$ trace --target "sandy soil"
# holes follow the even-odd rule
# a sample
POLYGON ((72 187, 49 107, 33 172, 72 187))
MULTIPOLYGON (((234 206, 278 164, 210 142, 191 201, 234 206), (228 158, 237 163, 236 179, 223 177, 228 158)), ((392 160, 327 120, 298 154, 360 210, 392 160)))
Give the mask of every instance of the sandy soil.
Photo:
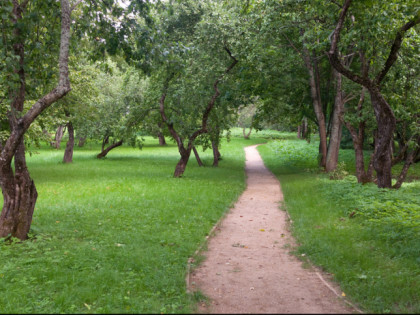
POLYGON ((255 145, 245 148, 246 156, 247 188, 235 205, 217 226, 208 241, 208 251, 202 253, 206 258, 203 263, 190 273, 187 279, 189 291, 199 290, 209 298, 209 303, 199 303, 199 313, 356 313, 356 310, 350 307, 341 296, 342 292, 337 285, 328 280, 329 275, 310 267, 304 268, 301 261, 288 252, 296 245, 288 229, 289 222, 287 213, 278 209, 283 198, 279 182, 271 172, 265 167, 255 145))

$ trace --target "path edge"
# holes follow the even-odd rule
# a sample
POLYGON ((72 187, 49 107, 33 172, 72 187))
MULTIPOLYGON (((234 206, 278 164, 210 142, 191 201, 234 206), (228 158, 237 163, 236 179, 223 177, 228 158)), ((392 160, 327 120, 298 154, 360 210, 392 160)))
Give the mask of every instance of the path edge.
MULTIPOLYGON (((237 198, 229 208, 223 214, 210 231, 203 241, 196 250, 192 256, 188 258, 187 263, 187 270, 185 278, 186 286, 186 293, 189 294, 193 293, 193 290, 191 290, 191 278, 192 264, 194 261, 194 257, 196 257, 199 253, 203 251, 203 247, 208 244, 209 238, 215 234, 216 229, 220 226, 222 222, 226 217, 229 212, 234 208, 240 197, 247 188, 248 175, 246 171, 246 153, 245 148, 250 147, 255 145, 251 145, 243 148, 244 156, 245 158, 243 171, 245 175, 245 186, 243 191, 239 194, 237 198)), ((260 143, 255 146, 261 145, 260 143)))
MULTIPOLYGON (((326 281, 322 275, 323 271, 318 266, 314 265, 312 261, 308 258, 304 261, 309 264, 311 268, 315 273, 324 285, 340 299, 355 310, 357 312, 361 314, 366 314, 356 306, 341 295, 337 293, 335 289, 326 281)), ((288 228, 290 230, 291 236, 295 239, 292 233, 292 228, 293 221, 289 213, 286 209, 284 197, 282 201, 279 205, 279 211, 284 211, 286 215, 288 228)), ((281 184, 279 179, 267 166, 264 161, 261 157, 263 163, 266 168, 278 181, 281 189, 281 184)), ((291 253, 293 255, 298 259, 300 259, 298 255, 291 253)), ((337 281, 333 280, 339 287, 341 287, 337 281)), ((261 155, 257 148, 260 144, 255 146, 259 154, 261 155)))

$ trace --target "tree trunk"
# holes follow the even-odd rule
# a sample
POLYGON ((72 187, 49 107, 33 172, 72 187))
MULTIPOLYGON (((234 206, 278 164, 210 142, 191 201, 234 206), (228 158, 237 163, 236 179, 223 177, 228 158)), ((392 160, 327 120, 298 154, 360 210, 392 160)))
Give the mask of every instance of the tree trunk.
POLYGON ((97 158, 100 159, 105 157, 109 152, 110 151, 115 148, 121 146, 123 144, 123 140, 121 140, 115 143, 114 143, 107 148, 102 150, 102 152, 97 155, 97 158))
POLYGON ((393 188, 398 189, 400 188, 405 179, 408 172, 409 167, 413 164, 416 157, 420 152, 420 136, 417 136, 417 145, 413 150, 413 151, 408 154, 403 167, 397 179, 397 181, 394 185, 393 188))
POLYGON ((327 137, 325 117, 323 111, 322 103, 321 99, 319 81, 316 79, 320 77, 316 73, 317 68, 316 66, 317 61, 313 58, 311 58, 308 50, 304 48, 303 58, 307 69, 309 74, 309 79, 311 96, 314 110, 317 120, 318 124, 318 128, 320 140, 319 150, 320 154, 320 158, 319 165, 325 168, 326 164, 327 154, 327 137))
POLYGON ((243 127, 243 133, 244 139, 248 140, 250 139, 250 135, 252 131, 252 127, 249 128, 249 132, 246 132, 246 127, 243 127))
POLYGON ((326 164, 326 171, 330 172, 336 169, 338 163, 338 159, 341 140, 342 132, 342 122, 341 118, 344 110, 344 104, 342 92, 342 77, 340 73, 333 69, 334 75, 336 79, 336 93, 334 106, 334 110, 332 118, 330 140, 328 148, 326 164))
POLYGON ((22 13, 28 4, 28 1, 13 1, 12 23, 15 25, 13 50, 19 61, 18 67, 14 69, 19 77, 20 86, 15 89, 10 88, 8 92, 11 101, 11 105, 8 111, 10 134, 7 139, 0 147, 0 184, 3 196, 3 206, 0 218, 0 237, 14 236, 22 240, 27 239, 37 198, 37 191, 27 169, 25 157, 24 137, 25 133, 40 114, 46 110, 49 106, 64 96, 71 90, 70 86, 68 64, 70 36, 71 10, 68 0, 61 0, 61 30, 59 60, 59 82, 51 91, 43 96, 37 101, 23 114, 23 107, 25 100, 25 90, 26 82, 25 78, 24 45, 24 37, 21 33, 21 27, 17 27, 22 17, 22 13), (15 173, 13 173, 12 164, 13 158, 15 165, 15 173))
POLYGON ((304 117, 302 123, 302 128, 301 126, 302 132, 302 139, 306 139, 307 142, 310 143, 311 139, 310 131, 308 125, 308 121, 306 117, 304 117))
POLYGON ((213 140, 212 142, 213 158, 213 167, 218 167, 218 164, 220 156, 220 152, 218 150, 218 146, 213 140))
POLYGON ((109 137, 108 135, 104 137, 102 142, 101 151, 104 151, 105 150, 105 146, 109 143, 109 137))
POLYGON ((302 139, 302 124, 300 124, 299 126, 298 124, 297 137, 298 139, 302 139))
POLYGON ((78 146, 79 147, 83 147, 85 143, 86 139, 86 137, 79 137, 78 146))
POLYGON ((186 168, 187 164, 188 163, 191 151, 192 150, 188 149, 186 150, 182 150, 184 151, 181 155, 181 157, 179 161, 176 166, 174 173, 174 177, 177 178, 181 177, 183 174, 186 168))
POLYGON ((167 145, 166 142, 164 135, 163 136, 162 132, 159 131, 158 133, 159 145, 161 146, 165 146, 167 145))
POLYGON ((25 151, 23 141, 21 141, 15 154, 15 175, 9 164, 2 164, 2 179, 0 182, 4 199, 2 211, 0 218, 0 237, 6 237, 10 235, 18 238, 22 240, 26 239, 31 226, 32 218, 37 198, 37 191, 33 181, 30 176, 26 166, 25 151))
POLYGON ((193 132, 191 136, 188 138, 188 142, 187 149, 184 148, 183 139, 179 135, 175 129, 172 122, 170 123, 165 113, 165 102, 167 91, 168 91, 169 83, 175 75, 175 73, 171 73, 165 80, 161 97, 159 101, 160 107, 160 113, 163 121, 167 126, 172 136, 177 143, 179 152, 181 156, 180 160, 175 168, 174 177, 181 177, 184 171, 188 161, 195 139, 200 135, 207 132, 207 124, 209 116, 215 104, 216 100, 220 95, 220 92, 218 88, 218 85, 225 75, 229 73, 232 68, 239 62, 231 53, 229 49, 225 46, 224 48, 225 50, 233 61, 232 63, 219 78, 217 78, 213 84, 214 93, 211 98, 207 105, 207 106, 202 115, 202 121, 201 128, 193 132))
MULTIPOLYGON (((376 120, 378 127, 378 131, 375 143, 375 149, 373 165, 377 174, 377 186, 380 188, 391 188, 392 183, 391 172, 392 163, 391 148, 391 141, 396 124, 395 116, 391 108, 380 92, 380 84, 392 67, 398 57, 398 53, 400 49, 405 35, 408 30, 420 23, 420 16, 416 15, 401 27, 397 31, 388 56, 381 70, 372 81, 370 78, 367 71, 361 76, 356 74, 342 64, 339 57, 338 43, 345 19, 352 0, 346 0, 343 5, 336 27, 331 37, 331 44, 330 49, 327 54, 331 64, 338 71, 354 82, 366 87, 370 93, 372 105, 375 113, 376 120)), ((364 58, 364 54, 360 56, 364 58)), ((362 59, 362 67, 364 62, 362 59)))
POLYGON ((72 163, 73 154, 74 144, 74 129, 72 124, 71 121, 67 124, 67 128, 69 137, 66 147, 63 159, 63 163, 72 163))
POLYGON ((159 129, 158 132, 159 145, 162 146, 166 146, 167 144, 164 136, 162 131, 163 123, 162 121, 159 121, 158 124, 157 123, 159 129))
POLYGON ((204 166, 203 162, 202 162, 198 153, 195 146, 193 146, 193 151, 196 158, 197 162, 199 166, 199 167, 204 166))
POLYGON ((373 166, 377 175, 377 184, 379 188, 392 188, 392 175, 391 171, 392 163, 392 152, 390 144, 396 124, 396 120, 391 108, 381 94, 378 89, 372 88, 369 91, 378 126, 377 136, 375 140, 375 152, 373 166))
POLYGON ((53 143, 53 144, 56 149, 60 149, 60 145, 64 134, 65 132, 65 126, 58 126, 57 131, 56 129, 55 139, 53 143))
MULTIPOLYGON (((363 148, 364 146, 365 131, 366 121, 359 121, 358 129, 356 130, 350 123, 343 120, 344 123, 351 135, 354 149, 355 153, 355 158, 356 176, 359 183, 366 183, 372 181, 373 165, 373 154, 371 157, 367 172, 365 169, 364 156, 363 148)), ((363 87, 361 91, 356 113, 359 118, 362 118, 362 112, 364 103, 366 88, 363 87)))

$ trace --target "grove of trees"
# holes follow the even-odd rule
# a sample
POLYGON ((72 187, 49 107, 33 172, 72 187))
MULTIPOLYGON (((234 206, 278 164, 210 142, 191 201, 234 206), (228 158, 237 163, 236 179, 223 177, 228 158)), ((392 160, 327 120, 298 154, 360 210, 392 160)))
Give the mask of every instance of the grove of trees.
POLYGON ((259 128, 265 122, 298 132, 298 137, 310 141, 311 134, 317 133, 319 140, 319 165, 326 173, 336 169, 344 127, 351 136, 355 153, 356 175, 359 183, 374 182, 381 188, 401 188, 410 165, 420 160, 419 34, 420 12, 415 0, 380 1, 324 0, 303 1, 215 0, 107 1, 101 0, 1 0, 0 7, 0 184, 4 200, 0 220, 0 237, 10 236, 27 239, 37 198, 37 190, 26 164, 25 154, 29 146, 43 141, 58 142, 52 138, 66 129, 68 136, 63 163, 72 163, 73 146, 89 141, 102 142, 102 148, 97 157, 102 159, 113 149, 124 144, 141 145, 140 131, 159 137, 161 146, 172 140, 177 146, 181 158, 175 166, 174 177, 182 177, 193 151, 200 164, 197 146, 213 149, 215 167, 220 159, 220 137, 234 125, 246 128, 259 128), (391 168, 398 163, 404 163, 401 172, 393 186, 391 168), (372 152, 370 162, 366 163, 366 148, 372 152))

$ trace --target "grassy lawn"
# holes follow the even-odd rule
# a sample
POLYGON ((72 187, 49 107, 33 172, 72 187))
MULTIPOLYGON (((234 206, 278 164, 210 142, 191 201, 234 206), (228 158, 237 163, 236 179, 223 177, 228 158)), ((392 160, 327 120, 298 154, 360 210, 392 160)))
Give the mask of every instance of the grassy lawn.
MULTIPOLYGON (((404 184, 400 190, 392 190, 378 189, 375 184, 359 185, 353 175, 346 176, 341 180, 330 180, 328 175, 320 173, 317 164, 318 143, 314 141, 310 144, 300 140, 280 140, 258 147, 266 164, 280 180, 285 200, 285 206, 293 221, 293 233, 301 246, 295 250, 298 256, 308 258, 315 264, 334 275, 347 297, 367 312, 380 313, 420 313, 420 181, 415 181, 420 172, 420 165, 413 166, 409 173, 410 182, 404 184)), ((346 163, 346 169, 351 175, 354 171, 354 154, 352 150, 341 150, 340 159, 346 163)))
MULTIPOLYGON (((230 142, 223 141, 221 151, 223 159, 218 168, 213 168, 211 150, 199 153, 207 167, 199 168, 192 155, 183 178, 175 180, 172 175, 179 156, 175 146, 159 147, 157 140, 147 137, 142 151, 126 146, 112 150, 104 161, 94 158, 100 150, 99 145, 88 143, 84 148, 75 148, 74 163, 66 165, 62 163, 63 151, 44 146, 28 158, 29 169, 39 192, 29 241, 10 244, 0 239, 0 293, 0 313, 194 313, 194 298, 185 292, 185 278, 188 259, 202 243, 212 227, 235 201, 245 187, 243 146, 270 141, 258 148, 266 164, 280 179, 285 198, 285 206, 293 221, 293 232, 300 244, 295 253, 303 259, 309 258, 313 263, 333 274, 348 298, 367 312, 380 313, 420 313, 420 182, 415 180, 420 176, 420 164, 409 171, 410 182, 397 191, 378 189, 374 184, 358 185, 351 174, 339 180, 331 180, 317 168, 317 142, 308 143, 296 139, 294 134, 268 131, 251 133, 251 140, 241 139, 242 131, 238 128, 232 131, 230 142)), ((341 150, 340 159, 350 174, 354 171, 352 150, 341 150)))
POLYGON ((243 146, 266 141, 256 138, 252 140, 232 139, 230 143, 223 142, 221 150, 223 159, 218 168, 211 167, 212 160, 211 149, 200 154, 207 167, 199 168, 193 155, 190 160, 183 178, 175 180, 172 175, 179 156, 175 146, 159 147, 156 139, 146 138, 145 146, 140 150, 125 146, 111 151, 106 159, 98 161, 95 157, 100 150, 98 145, 87 144, 85 148, 75 148, 74 163, 67 165, 62 163, 63 151, 44 147, 28 158, 29 169, 37 187, 39 195, 34 215, 30 241, 9 245, 0 239, 0 313, 192 313, 193 298, 185 293, 185 280, 187 260, 204 240, 206 235, 223 214, 234 202, 245 187, 244 160, 243 146))

